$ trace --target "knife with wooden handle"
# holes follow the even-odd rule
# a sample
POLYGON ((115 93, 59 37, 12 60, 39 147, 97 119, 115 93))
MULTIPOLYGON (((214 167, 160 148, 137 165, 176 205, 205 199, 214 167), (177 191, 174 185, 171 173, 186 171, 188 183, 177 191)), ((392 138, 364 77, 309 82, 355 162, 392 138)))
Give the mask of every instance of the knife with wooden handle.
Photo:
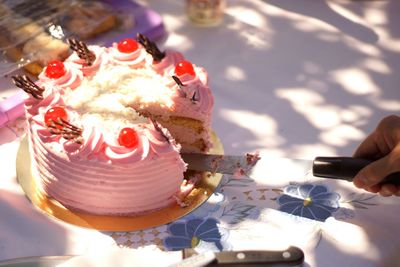
MULTIPOLYGON (((251 177, 253 173, 257 172, 257 169, 265 168, 266 165, 270 164, 268 158, 255 158, 255 156, 250 154, 244 155, 220 155, 193 153, 183 153, 182 156, 183 160, 188 164, 188 169, 199 171, 209 171, 214 173, 233 174, 246 174, 251 177)), ((348 157, 316 157, 312 162, 312 172, 315 177, 352 181, 356 174, 364 167, 373 162, 373 160, 348 157)), ((396 172, 387 176, 382 182, 391 184, 400 185, 400 172, 396 172)))

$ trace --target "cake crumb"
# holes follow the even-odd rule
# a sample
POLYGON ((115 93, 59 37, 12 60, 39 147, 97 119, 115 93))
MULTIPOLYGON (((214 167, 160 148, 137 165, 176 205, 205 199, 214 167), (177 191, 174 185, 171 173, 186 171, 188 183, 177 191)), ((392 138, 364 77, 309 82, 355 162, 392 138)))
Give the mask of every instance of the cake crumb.
POLYGON ((176 199, 177 204, 183 208, 189 206, 191 201, 189 200, 193 198, 194 197, 189 197, 197 192, 197 190, 195 187, 202 177, 202 173, 196 173, 196 174, 192 176, 187 179, 184 179, 181 185, 179 192, 174 195, 175 201, 176 199))
POLYGON ((254 154, 250 153, 247 153, 246 156, 247 164, 252 167, 253 166, 257 163, 259 159, 261 159, 260 155, 259 157, 259 153, 257 150, 254 154))
POLYGON ((221 156, 216 157, 212 160, 211 165, 210 164, 212 170, 211 173, 214 174, 216 173, 219 167, 221 160, 223 160, 224 156, 223 155, 219 155, 221 156))
POLYGON ((240 162, 239 161, 236 165, 236 168, 233 174, 233 178, 238 178, 247 175, 248 173, 252 168, 258 161, 261 157, 259 156, 259 152, 254 152, 256 153, 246 153, 246 161, 245 166, 242 166, 240 162))

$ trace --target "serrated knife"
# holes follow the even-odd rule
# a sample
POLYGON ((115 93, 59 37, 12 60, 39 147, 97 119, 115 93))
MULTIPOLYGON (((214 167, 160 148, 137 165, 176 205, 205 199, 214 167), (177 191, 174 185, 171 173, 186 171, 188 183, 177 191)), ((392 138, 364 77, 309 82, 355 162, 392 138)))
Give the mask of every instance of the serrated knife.
MULTIPOLYGON (((261 173, 263 168, 265 170, 266 166, 271 166, 273 159, 266 157, 262 157, 257 160, 254 155, 249 154, 243 155, 219 155, 211 154, 189 153, 183 153, 182 156, 183 160, 188 164, 188 169, 198 171, 208 171, 213 173, 234 174, 245 174, 251 177, 256 173, 261 173)), ((315 177, 352 181, 355 176, 360 170, 373 161, 373 160, 348 157, 317 157, 312 161, 302 161, 311 163, 310 169, 315 177)), ((400 172, 390 174, 381 183, 389 183, 397 185, 400 185, 400 172)))

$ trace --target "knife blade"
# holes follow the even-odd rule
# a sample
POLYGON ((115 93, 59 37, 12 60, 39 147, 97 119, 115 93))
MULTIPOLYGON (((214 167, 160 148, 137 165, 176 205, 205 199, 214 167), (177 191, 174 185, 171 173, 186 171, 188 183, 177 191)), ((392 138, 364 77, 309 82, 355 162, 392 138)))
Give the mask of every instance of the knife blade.
POLYGON ((235 174, 242 171, 249 171, 256 163, 260 159, 258 154, 234 155, 222 155, 212 154, 190 153, 182 153, 181 155, 183 159, 188 165, 188 169, 198 171, 208 171, 214 173, 235 174))
MULTIPOLYGON (((198 171, 208 171, 213 173, 234 174, 240 175, 245 174, 251 177, 255 173, 261 173, 261 168, 265 169, 267 165, 271 165, 270 159, 261 157, 261 159, 257 154, 235 155, 219 155, 211 154, 189 153, 183 153, 182 156, 183 160, 188 164, 188 169, 198 171)), ((373 160, 348 157, 316 157, 311 163, 311 168, 312 172, 315 177, 324 178, 344 180, 352 182, 356 174, 364 167, 373 162, 373 160)), ((400 172, 396 172, 387 176, 381 183, 389 183, 397 185, 400 185, 400 172)))
POLYGON ((26 266, 49 267, 56 267, 72 258, 73 256, 66 255, 64 256, 38 256, 19 258, 0 261, 0 267, 22 267, 26 266))
POLYGON ((208 251, 204 253, 198 254, 192 249, 185 249, 183 252, 183 259, 182 261, 172 265, 169 267, 196 267, 209 266, 207 267, 216 266, 238 266, 242 267, 249 266, 300 266, 304 261, 304 253, 300 248, 292 246, 284 250, 254 250, 232 251, 228 251, 216 252, 208 251))

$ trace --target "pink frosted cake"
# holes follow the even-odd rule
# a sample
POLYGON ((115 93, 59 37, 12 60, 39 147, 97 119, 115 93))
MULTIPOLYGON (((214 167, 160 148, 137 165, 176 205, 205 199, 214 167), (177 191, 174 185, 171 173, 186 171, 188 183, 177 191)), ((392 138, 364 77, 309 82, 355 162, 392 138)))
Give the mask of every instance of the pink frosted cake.
POLYGON ((183 195, 182 189, 186 183, 183 174, 187 167, 180 156, 180 151, 191 152, 207 152, 210 147, 210 130, 213 96, 207 84, 208 75, 205 70, 186 61, 180 53, 173 51, 162 52, 144 36, 139 35, 137 40, 126 39, 108 48, 97 46, 87 46, 83 43, 75 40, 69 40, 70 47, 74 52, 65 62, 53 61, 40 73, 38 82, 32 82, 27 76, 14 76, 13 80, 16 85, 29 93, 25 102, 29 131, 30 150, 39 178, 37 182, 38 188, 44 193, 69 208, 94 214, 111 215, 132 215, 146 213, 172 204, 183 195))

